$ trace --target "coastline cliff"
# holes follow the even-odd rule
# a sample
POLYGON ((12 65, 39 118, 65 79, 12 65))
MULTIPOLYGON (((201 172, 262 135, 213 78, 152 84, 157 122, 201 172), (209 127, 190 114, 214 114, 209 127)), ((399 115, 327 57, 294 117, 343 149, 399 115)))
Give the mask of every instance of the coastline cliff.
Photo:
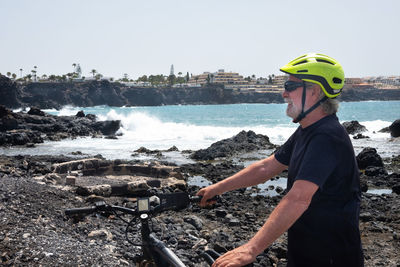
MULTIPOLYGON (((154 87, 136 87, 126 86, 120 83, 107 81, 67 82, 62 82, 30 83, 23 85, 18 84, 4 76, 0 76, 0 104, 10 108, 18 108, 35 106, 42 109, 54 108, 58 109, 66 105, 79 106, 83 107, 100 105, 117 106, 149 106, 172 105, 203 104, 226 104, 249 103, 283 103, 283 99, 280 93, 271 93, 236 91, 225 89, 220 85, 210 85, 202 87, 194 87, 180 88, 164 87, 160 88, 154 87)), ((341 101, 393 100, 400 100, 400 89, 387 90, 383 90, 372 88, 354 89, 345 89, 340 98, 341 101)))

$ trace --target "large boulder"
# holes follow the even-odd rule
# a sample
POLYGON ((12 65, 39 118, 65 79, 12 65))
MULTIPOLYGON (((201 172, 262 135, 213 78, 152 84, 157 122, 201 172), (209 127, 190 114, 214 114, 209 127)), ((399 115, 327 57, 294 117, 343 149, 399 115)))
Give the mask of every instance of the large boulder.
POLYGON ((195 152, 190 157, 197 160, 212 160, 218 158, 231 156, 237 153, 249 152, 257 150, 266 149, 271 149, 277 147, 270 142, 268 136, 256 134, 252 131, 242 131, 235 136, 231 138, 225 139, 212 144, 209 148, 205 149, 201 149, 195 152))
POLYGON ((356 157, 359 169, 365 169, 372 166, 379 167, 383 167, 383 163, 382 159, 377 152, 375 148, 367 147, 362 150, 356 157))
POLYGON ((342 124, 345 129, 346 130, 348 134, 357 134, 363 132, 365 132, 367 130, 366 127, 358 123, 360 122, 357 121, 352 121, 348 122, 345 122, 342 124))
POLYGON ((10 108, 15 108, 20 107, 19 96, 19 91, 15 82, 8 78, 0 74, 0 105, 4 105, 10 108))
POLYGON ((115 134, 119 129, 121 125, 121 121, 119 120, 114 120, 112 121, 99 121, 94 124, 93 127, 95 130, 99 130, 103 135, 115 135, 115 134))
POLYGON ((398 119, 394 121, 389 127, 390 132, 392 137, 399 137, 400 135, 400 119, 398 119))
POLYGON ((36 107, 31 107, 29 111, 28 112, 29 116, 30 115, 45 116, 47 114, 38 108, 36 107))

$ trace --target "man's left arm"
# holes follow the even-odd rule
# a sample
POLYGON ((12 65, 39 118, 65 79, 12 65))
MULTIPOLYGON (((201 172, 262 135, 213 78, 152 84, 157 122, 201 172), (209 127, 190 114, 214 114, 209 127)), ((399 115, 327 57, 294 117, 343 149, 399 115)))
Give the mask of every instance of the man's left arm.
POLYGON ((304 180, 296 180, 290 190, 273 211, 263 226, 249 242, 233 250, 226 253, 216 260, 213 266, 242 266, 250 263, 254 261, 257 255, 264 251, 268 247, 280 236, 290 228, 296 221, 307 209, 315 192, 318 190, 318 186, 311 182, 304 180))

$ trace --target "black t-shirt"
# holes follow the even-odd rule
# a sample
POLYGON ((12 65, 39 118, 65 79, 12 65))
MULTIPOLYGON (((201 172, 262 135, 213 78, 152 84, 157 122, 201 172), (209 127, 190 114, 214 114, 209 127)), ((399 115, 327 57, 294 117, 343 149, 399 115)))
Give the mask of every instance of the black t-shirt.
POLYGON ((309 207, 288 231, 288 266, 313 266, 309 264, 333 266, 362 266, 362 253, 358 223, 360 196, 359 173, 351 141, 347 133, 335 115, 329 115, 304 129, 299 127, 281 148, 276 152, 275 157, 280 163, 289 166, 288 173, 287 190, 290 190, 296 180, 306 180, 315 183, 319 188, 313 197, 309 207))

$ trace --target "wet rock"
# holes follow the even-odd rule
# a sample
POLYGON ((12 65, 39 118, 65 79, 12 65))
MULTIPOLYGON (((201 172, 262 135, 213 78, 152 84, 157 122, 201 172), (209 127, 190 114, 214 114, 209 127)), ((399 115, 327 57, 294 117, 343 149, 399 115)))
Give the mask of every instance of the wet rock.
POLYGON ((80 110, 80 112, 79 110, 75 116, 78 117, 82 117, 80 118, 85 117, 84 111, 80 110))
POLYGON ((282 187, 278 186, 277 186, 275 190, 278 194, 281 194, 284 190, 282 187))
POLYGON ((172 147, 165 151, 168 152, 179 151, 179 150, 176 146, 172 146, 172 147))
POLYGON ((92 114, 87 114, 85 117, 90 120, 92 121, 96 121, 97 118, 96 115, 92 114))
POLYGON ((400 135, 400 119, 398 119, 394 121, 389 127, 390 132, 392 137, 399 137, 400 135))
POLYGON ((29 116, 30 115, 45 116, 47 114, 38 108, 36 107, 31 107, 29 111, 28 112, 29 116))
POLYGON ((212 144, 209 148, 199 150, 192 154, 191 158, 198 160, 212 160, 218 158, 222 158, 232 156, 237 153, 248 152, 264 149, 270 149, 276 147, 269 140, 268 136, 256 134, 252 131, 242 131, 235 136, 231 138, 225 139, 212 144))
POLYGON ((27 114, 21 112, 15 113, 5 108, 0 111, 3 115, 0 120, 0 145, 24 145, 28 143, 41 143, 45 140, 58 141, 67 138, 72 138, 78 136, 95 136, 101 133, 104 135, 114 135, 120 126, 120 121, 107 121, 97 122, 86 117, 72 116, 55 116, 45 113, 38 108, 32 107, 27 114))
POLYGON ((100 121, 95 123, 93 127, 94 129, 99 131, 104 135, 115 135, 115 134, 119 129, 121 125, 121 121, 119 120, 115 120, 113 121, 100 121))
POLYGON ((400 195, 400 183, 396 185, 395 184, 392 188, 392 191, 397 194, 400 195))
POLYGON ((134 151, 134 152, 138 153, 151 154, 156 154, 161 152, 158 150, 151 150, 144 147, 140 147, 140 148, 134 151))
POLYGON ((365 170, 365 174, 368 176, 384 176, 388 175, 388 174, 384 167, 367 166, 365 170))
POLYGON ((376 150, 375 148, 367 147, 362 150, 356 157, 359 169, 365 169, 370 166, 383 167, 383 163, 382 158, 378 155, 376 150))
POLYGON ((358 123, 360 122, 357 121, 351 121, 349 122, 345 122, 342 124, 345 129, 346 130, 348 134, 357 134, 366 131, 366 127, 358 123))
POLYGON ((355 135, 354 134, 353 139, 364 139, 369 138, 369 136, 365 136, 360 133, 359 133, 355 135))

